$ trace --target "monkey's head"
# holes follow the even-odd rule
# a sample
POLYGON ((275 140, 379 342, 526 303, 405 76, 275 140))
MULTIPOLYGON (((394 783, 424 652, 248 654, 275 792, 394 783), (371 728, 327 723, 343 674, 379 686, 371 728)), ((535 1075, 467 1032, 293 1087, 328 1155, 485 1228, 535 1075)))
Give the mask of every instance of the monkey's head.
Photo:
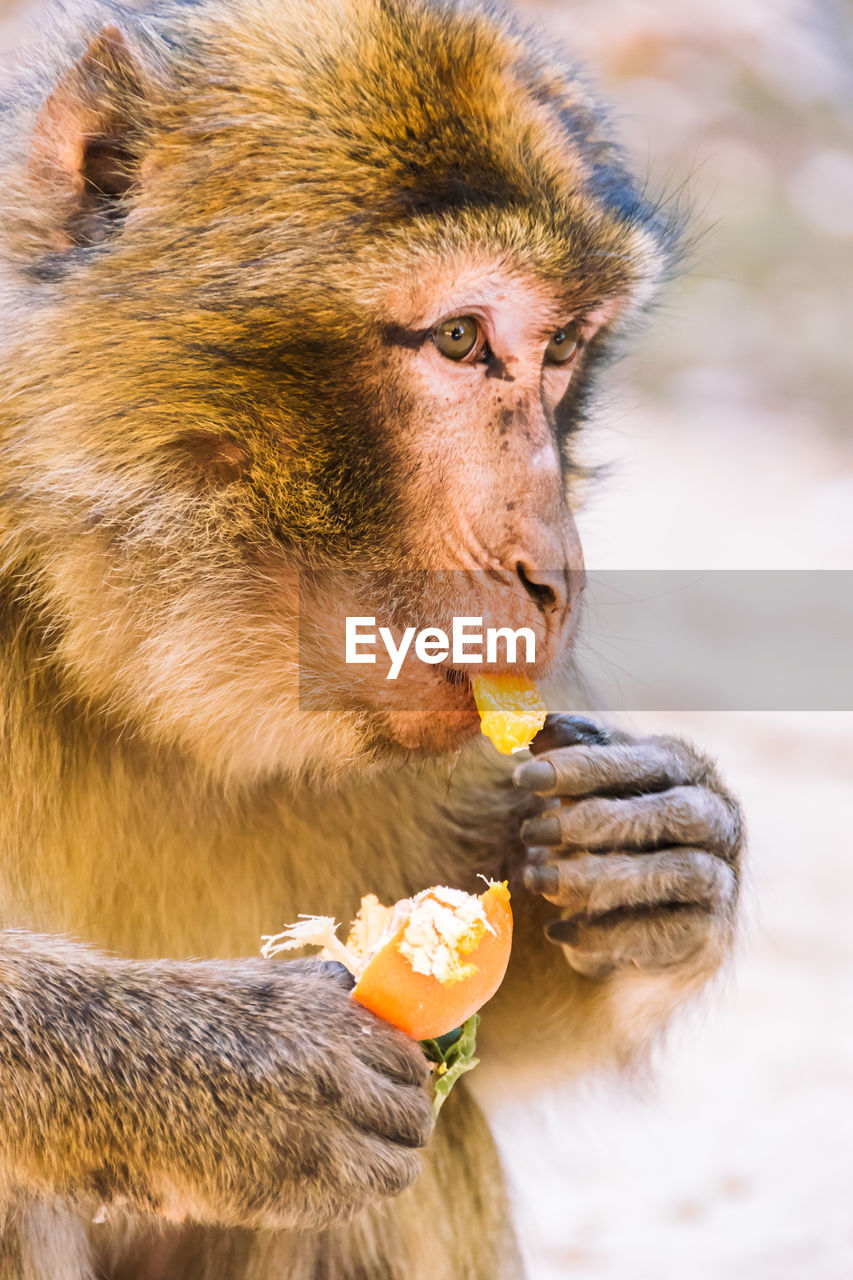
POLYGON ((671 228, 632 186, 605 131, 600 110, 572 71, 505 18, 442 0, 205 0, 148 13, 96 13, 52 66, 27 79, 8 111, 4 264, 6 399, 2 469, 2 533, 19 600, 70 690, 150 738, 182 747, 213 771, 243 779, 401 750, 449 748, 477 729, 466 676, 452 661, 402 672, 392 691, 343 663, 343 618, 374 614, 378 625, 440 626, 453 614, 537 631, 537 675, 565 659, 576 618, 583 563, 572 518, 573 442, 596 363, 651 296, 670 256, 671 228), (323 692, 325 710, 306 709, 305 691, 323 692))

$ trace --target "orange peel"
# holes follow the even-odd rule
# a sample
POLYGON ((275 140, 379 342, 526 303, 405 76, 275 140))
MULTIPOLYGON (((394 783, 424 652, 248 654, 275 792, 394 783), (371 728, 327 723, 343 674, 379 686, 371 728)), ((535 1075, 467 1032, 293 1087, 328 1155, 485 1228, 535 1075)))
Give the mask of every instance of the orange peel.
POLYGON ((508 965, 512 936, 512 914, 507 883, 492 881, 480 896, 438 885, 386 908, 372 894, 364 898, 346 943, 339 941, 333 917, 304 917, 278 935, 264 939, 264 956, 306 945, 321 946, 327 958, 343 962, 357 980, 351 998, 418 1040, 435 1039, 460 1026, 496 993, 508 965))

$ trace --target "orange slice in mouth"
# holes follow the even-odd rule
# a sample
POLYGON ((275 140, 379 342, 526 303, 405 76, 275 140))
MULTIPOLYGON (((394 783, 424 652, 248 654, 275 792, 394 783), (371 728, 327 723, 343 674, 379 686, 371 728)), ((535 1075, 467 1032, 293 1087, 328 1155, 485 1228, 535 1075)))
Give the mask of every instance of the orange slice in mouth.
POLYGON ((502 754, 511 754, 526 747, 544 724, 547 713, 547 708, 535 684, 522 674, 504 673, 476 675, 472 682, 475 703, 481 719, 481 730, 502 754))

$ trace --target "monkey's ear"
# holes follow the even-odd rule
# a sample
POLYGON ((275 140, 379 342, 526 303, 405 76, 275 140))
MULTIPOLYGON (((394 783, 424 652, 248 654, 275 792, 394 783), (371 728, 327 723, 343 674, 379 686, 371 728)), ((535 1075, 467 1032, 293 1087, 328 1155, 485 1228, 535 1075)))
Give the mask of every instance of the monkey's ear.
POLYGON ((103 26, 78 62, 63 76, 40 109, 32 136, 29 166, 30 179, 36 186, 36 197, 48 219, 50 248, 58 251, 101 242, 118 229, 127 207, 125 197, 137 181, 140 143, 145 124, 144 78, 141 63, 116 25, 103 26))

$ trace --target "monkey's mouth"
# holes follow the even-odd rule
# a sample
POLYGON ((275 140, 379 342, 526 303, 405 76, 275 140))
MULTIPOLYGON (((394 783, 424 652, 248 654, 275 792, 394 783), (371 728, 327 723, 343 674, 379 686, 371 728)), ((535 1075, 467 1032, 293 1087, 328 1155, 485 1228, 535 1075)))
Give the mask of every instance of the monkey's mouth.
POLYGON ((465 670, 442 664, 426 671, 420 671, 410 685, 402 679, 398 683, 398 691, 390 696, 395 709, 430 714, 445 712, 470 712, 473 718, 475 710, 471 675, 465 670))
POLYGON ((419 681, 415 696, 395 697, 392 705, 387 706, 382 717, 387 733, 397 746, 409 751, 419 751, 428 754, 440 754, 455 750, 479 730, 480 721, 474 701, 469 673, 443 665, 429 673, 428 683, 419 681))

